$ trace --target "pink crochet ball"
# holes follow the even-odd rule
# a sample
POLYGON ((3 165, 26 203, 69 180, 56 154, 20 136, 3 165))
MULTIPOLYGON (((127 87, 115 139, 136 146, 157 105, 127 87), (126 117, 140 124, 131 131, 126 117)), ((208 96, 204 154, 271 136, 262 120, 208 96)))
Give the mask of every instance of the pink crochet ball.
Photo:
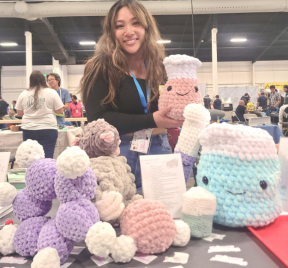
POLYGON ((120 225, 122 234, 129 236, 133 238, 137 246, 137 251, 142 253, 149 254, 160 253, 165 251, 172 243, 176 233, 176 227, 171 215, 167 209, 163 204, 158 201, 141 199, 129 204, 122 214, 120 221, 120 225))

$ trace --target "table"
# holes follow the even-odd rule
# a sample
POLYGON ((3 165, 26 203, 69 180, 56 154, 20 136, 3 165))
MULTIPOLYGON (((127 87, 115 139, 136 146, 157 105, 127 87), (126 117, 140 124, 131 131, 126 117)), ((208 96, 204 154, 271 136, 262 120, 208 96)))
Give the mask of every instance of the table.
MULTIPOLYGON (((16 151, 19 145, 23 142, 22 135, 22 131, 16 132, 12 132, 9 130, 3 130, 5 131, 0 131, 0 152, 11 152, 11 157, 15 157, 16 151)), ((83 129, 79 127, 78 128, 58 130, 58 137, 57 139, 53 158, 56 159, 67 147, 72 145, 72 141, 76 135, 80 135, 82 133, 83 129)))
MULTIPOLYGON (((218 225, 214 225, 213 230, 214 233, 227 235, 223 240, 215 240, 212 242, 208 242, 201 239, 191 238, 187 246, 182 248, 171 246, 166 252, 159 254, 155 254, 159 257, 147 265, 134 260, 126 264, 121 264, 111 263, 101 266, 104 268, 129 268, 136 267, 163 268, 167 268, 181 265, 174 263, 162 263, 166 256, 173 256, 175 252, 185 252, 189 254, 189 259, 187 264, 181 264, 185 268, 209 268, 233 268, 242 267, 237 265, 219 262, 213 262, 209 260, 216 255, 227 255, 233 257, 242 258, 248 262, 247 268, 254 268, 258 267, 265 268, 282 268, 287 267, 269 250, 246 228, 230 228, 218 225), (215 246, 217 245, 233 245, 240 248, 242 252, 212 253, 207 253, 210 246, 215 246)), ((94 268, 98 266, 90 259, 91 254, 86 247, 79 255, 70 255, 70 257, 75 259, 74 263, 69 266, 69 268, 94 268)), ((56 199, 53 202, 53 206, 51 211, 47 215, 54 218, 60 202, 56 199)), ((28 261, 26 264, 22 265, 10 264, 5 266, 11 266, 19 268, 31 268, 32 257, 27 257, 28 261)), ((15 224, 20 222, 15 218, 12 212, 0 220, 0 224, 2 224, 8 219, 13 219, 15 224)), ((74 243, 78 246, 85 246, 85 242, 81 243, 74 243)), ((120 232, 119 228, 116 228, 117 236, 119 236, 120 232)), ((13 254, 13 256, 20 256, 17 254, 13 254)))
POLYGON ((252 126, 256 128, 260 128, 264 130, 265 130, 272 136, 275 143, 276 144, 278 144, 280 141, 280 137, 284 136, 282 132, 278 126, 279 125, 264 125, 260 126, 252 126))
MULTIPOLYGON (((17 119, 13 120, 0 120, 0 124, 21 124, 22 120, 20 119, 17 119)), ((70 117, 72 118, 65 118, 65 121, 70 121, 68 122, 75 121, 83 121, 83 122, 87 121, 87 118, 83 117, 79 118, 74 118, 70 117)))

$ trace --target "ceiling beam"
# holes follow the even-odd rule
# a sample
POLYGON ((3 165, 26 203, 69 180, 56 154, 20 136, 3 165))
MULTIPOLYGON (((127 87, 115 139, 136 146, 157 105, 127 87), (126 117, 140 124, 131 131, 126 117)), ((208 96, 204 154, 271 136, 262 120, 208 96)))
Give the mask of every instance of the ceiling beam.
POLYGON ((208 31, 211 27, 211 25, 212 15, 209 15, 208 19, 205 26, 204 27, 201 33, 200 38, 199 38, 196 46, 195 57, 196 57, 198 51, 201 45, 202 41, 206 36, 208 31))
POLYGON ((281 32, 269 45, 269 46, 266 47, 266 49, 264 49, 264 51, 256 57, 255 58, 252 62, 254 63, 260 59, 261 59, 261 58, 273 45, 288 29, 288 24, 281 32))
POLYGON ((29 22, 29 27, 33 34, 37 36, 41 41, 43 45, 50 53, 54 58, 56 60, 58 60, 64 62, 68 60, 69 56, 67 52, 63 46, 52 26, 47 18, 43 18, 35 21, 29 22))

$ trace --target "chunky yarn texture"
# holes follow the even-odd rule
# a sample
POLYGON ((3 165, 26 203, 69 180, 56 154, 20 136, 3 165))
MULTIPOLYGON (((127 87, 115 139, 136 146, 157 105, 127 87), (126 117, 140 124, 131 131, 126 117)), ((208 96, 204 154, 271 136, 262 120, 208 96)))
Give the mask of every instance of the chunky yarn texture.
POLYGON ((23 221, 16 231, 13 242, 15 249, 16 252, 22 256, 34 256, 37 252, 37 243, 41 229, 48 220, 48 218, 46 217, 34 217, 23 221))
POLYGON ((57 197, 54 188, 54 180, 57 170, 56 163, 55 159, 46 158, 44 159, 40 159, 34 162, 27 170, 25 176, 25 182, 30 194, 35 198, 42 201, 50 201, 57 197))
POLYGON ((168 248, 169 248, 173 241, 176 233, 176 227, 174 221, 171 216, 166 207, 161 203, 157 201, 153 200, 148 200, 142 199, 134 202, 128 205, 124 211, 121 217, 120 221, 120 225, 122 234, 129 236, 133 238, 137 247, 137 251, 142 253, 149 254, 159 253, 163 252, 168 248))
POLYGON ((31 268, 60 268, 60 258, 56 249, 55 248, 47 247, 37 253, 33 260, 32 265, 31 263, 31 268))
POLYGON ((75 179, 79 176, 82 176, 89 166, 90 164, 89 158, 86 153, 77 146, 72 146, 74 147, 68 147, 65 151, 61 153, 57 159, 57 169, 60 174, 69 179, 75 179))
POLYGON ((5 225, 0 232, 0 252, 4 255, 6 255, 14 253, 15 251, 13 243, 14 236, 16 232, 18 225, 5 225))
POLYGON ((115 127, 109 124, 103 119, 99 119, 96 121, 94 121, 88 124, 83 131, 80 136, 80 140, 79 144, 80 148, 84 150, 90 158, 94 158, 100 156, 110 156, 115 152, 119 145, 120 140, 118 131, 115 127), (114 139, 107 142, 105 138, 101 136, 105 133, 109 132, 110 130, 114 135, 114 139))
POLYGON ((280 180, 279 171, 279 164, 276 150, 274 142, 271 136, 265 131, 261 129, 238 125, 220 124, 215 123, 207 127, 200 135, 200 143, 202 146, 202 151, 197 174, 197 184, 206 189, 215 195, 217 199, 217 207, 214 222, 224 225, 233 227, 244 226, 252 226, 257 227, 267 225, 275 220, 281 212, 281 206, 277 191, 278 185, 280 180))
POLYGON ((38 252, 48 247, 55 248, 57 251, 60 258, 60 263, 65 263, 67 260, 69 255, 72 250, 74 245, 73 241, 66 238, 58 231, 56 226, 55 219, 49 219, 51 220, 47 221, 43 227, 40 232, 39 237, 37 244, 37 250, 38 252))
POLYGON ((212 234, 213 217, 215 213, 216 209, 216 196, 200 186, 190 188, 187 192, 183 194, 183 203, 181 219, 189 225, 191 233, 191 236, 200 238, 208 236, 212 234))
POLYGON ((36 160, 40 159, 45 158, 45 154, 44 151, 43 146, 38 143, 38 142, 34 140, 28 139, 19 146, 16 152, 15 158, 17 163, 20 168, 27 168, 36 160))
POLYGON ((185 55, 172 55, 165 58, 163 62, 167 73, 168 79, 160 95, 159 102, 159 110, 162 110, 171 106, 173 106, 171 110, 167 115, 167 116, 177 120, 184 120, 183 113, 185 106, 191 103, 198 103, 203 105, 203 101, 202 97, 198 88, 197 74, 197 70, 202 64, 198 59, 185 55))
POLYGON ((56 225, 58 230, 63 236, 76 242, 80 242, 84 240, 89 229, 92 225, 99 221, 99 215, 94 205, 89 201, 85 199, 78 199, 80 200, 68 202, 64 204, 62 204, 58 210, 56 217, 56 225))
POLYGON ((7 182, 4 182, 0 183, 0 205, 1 207, 5 207, 12 204, 17 194, 17 189, 9 183, 7 182))
POLYGON ((93 198, 97 183, 97 180, 93 172, 90 168, 88 168, 83 175, 79 176, 72 180, 65 177, 59 173, 57 172, 55 179, 55 191, 57 195, 57 196, 61 203, 64 203, 77 200, 80 198, 91 199, 93 198))
POLYGON ((35 198, 31 195, 26 186, 26 188, 20 190, 13 202, 13 211, 16 217, 17 218, 21 221, 34 217, 43 216, 47 214, 50 210, 52 206, 52 201, 42 201, 35 198))

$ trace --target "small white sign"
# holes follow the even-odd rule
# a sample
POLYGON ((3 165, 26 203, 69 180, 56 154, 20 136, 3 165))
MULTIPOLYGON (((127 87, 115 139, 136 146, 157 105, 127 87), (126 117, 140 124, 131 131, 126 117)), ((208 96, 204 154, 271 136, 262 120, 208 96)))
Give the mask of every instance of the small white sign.
POLYGON ((280 140, 278 158, 279 156, 280 169, 280 173, 281 179, 278 190, 279 196, 282 202, 282 210, 284 211, 288 211, 288 162, 288 149, 287 151, 288 145, 288 138, 286 137, 281 137, 280 140))
POLYGON ((9 163, 10 158, 10 154, 12 153, 8 152, 0 152, 0 182, 4 182, 6 181, 6 177, 9 163))
POLYGON ((152 255, 139 253, 135 253, 137 254, 132 258, 135 260, 141 262, 145 264, 149 264, 151 262, 158 257, 154 255, 152 255))
POLYGON ((94 255, 90 257, 95 264, 97 264, 97 266, 102 266, 109 263, 114 261, 113 259, 108 256, 107 258, 101 258, 97 256, 94 255))
POLYGON ((140 161, 142 180, 142 186, 143 190, 144 198, 147 199, 157 200, 163 203, 167 208, 171 214, 173 218, 181 218, 181 213, 183 201, 182 196, 186 191, 185 181, 182 163, 181 154, 165 154, 163 155, 140 155, 140 161))

